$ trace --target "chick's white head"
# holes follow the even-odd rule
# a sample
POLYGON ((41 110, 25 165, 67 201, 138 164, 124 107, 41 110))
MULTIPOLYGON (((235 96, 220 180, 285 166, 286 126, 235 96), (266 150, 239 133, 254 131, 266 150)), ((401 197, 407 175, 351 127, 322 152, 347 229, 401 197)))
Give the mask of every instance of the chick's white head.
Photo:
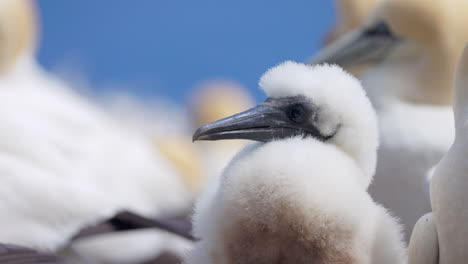
POLYGON ((376 150, 378 143, 377 123, 375 113, 358 80, 345 72, 337 66, 323 65, 313 66, 287 61, 267 71, 260 79, 260 86, 268 96, 266 100, 255 107, 246 111, 201 127, 194 133, 194 140, 247 139, 264 142, 280 140, 299 136, 305 140, 318 140, 335 146, 355 160, 366 176, 365 184, 369 184, 375 170, 376 150))

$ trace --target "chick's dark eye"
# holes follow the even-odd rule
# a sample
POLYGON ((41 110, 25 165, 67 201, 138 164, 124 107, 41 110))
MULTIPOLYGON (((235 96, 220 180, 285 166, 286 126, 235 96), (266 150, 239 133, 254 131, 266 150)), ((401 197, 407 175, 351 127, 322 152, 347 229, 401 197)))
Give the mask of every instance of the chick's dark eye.
POLYGON ((306 112, 305 108, 301 105, 294 105, 288 108, 288 115, 289 119, 297 123, 301 123, 305 121, 306 119, 306 112))
POLYGON ((385 22, 381 22, 370 28, 365 31, 365 34, 368 36, 391 36, 392 34, 391 30, 385 22))

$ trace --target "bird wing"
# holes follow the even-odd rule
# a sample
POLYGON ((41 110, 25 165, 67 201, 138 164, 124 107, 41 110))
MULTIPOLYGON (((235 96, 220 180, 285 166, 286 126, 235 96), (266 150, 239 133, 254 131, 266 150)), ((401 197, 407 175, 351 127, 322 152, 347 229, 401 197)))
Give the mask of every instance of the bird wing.
POLYGON ((3 264, 65 264, 65 262, 59 257, 53 254, 41 252, 28 248, 15 245, 7 244, 0 244, 0 263, 3 264))
POLYGON ((438 264, 438 255, 439 251, 436 225, 435 224, 432 213, 428 213, 420 218, 416 224, 413 231, 410 242, 408 252, 408 264, 438 264))
POLYGON ((126 231, 153 228, 165 231, 170 233, 193 241, 195 239, 191 233, 192 227, 189 215, 187 215, 175 218, 149 218, 130 211, 123 211, 118 213, 113 217, 93 226, 86 227, 76 234, 73 239, 78 239, 91 236, 113 232, 126 231))

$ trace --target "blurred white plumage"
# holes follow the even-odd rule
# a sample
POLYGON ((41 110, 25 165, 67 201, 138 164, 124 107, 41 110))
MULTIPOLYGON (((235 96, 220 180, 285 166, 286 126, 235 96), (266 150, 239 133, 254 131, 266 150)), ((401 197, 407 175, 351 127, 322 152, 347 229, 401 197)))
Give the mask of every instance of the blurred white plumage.
POLYGON ((454 98, 453 115, 454 113, 456 135, 453 143, 448 151, 437 165, 434 172, 431 184, 431 198, 432 212, 419 220, 418 227, 411 237, 411 244, 409 255, 410 264, 424 264, 428 263, 441 264, 465 264, 468 257, 467 246, 468 229, 466 224, 468 220, 468 212, 467 207, 468 196, 466 191, 468 187, 468 166, 467 161, 468 151, 468 47, 467 45, 461 58, 455 78, 453 94, 454 98))
MULTIPOLYGON (((42 70, 33 57, 34 49, 33 38, 22 38, 29 41, 0 78, 0 172, 2 183, 0 190, 0 213, 4 216, 0 221, 0 242, 29 246, 38 249, 55 251, 61 249, 75 233, 85 226, 113 215, 119 210, 127 209, 148 216, 177 213, 190 206, 190 200, 185 187, 176 171, 155 149, 151 138, 138 129, 123 125, 84 97, 74 92, 67 84, 42 70)), ((154 233, 153 238, 142 241, 153 241, 147 245, 163 244, 163 248, 151 248, 148 254, 157 254, 158 250, 173 246, 168 236, 154 233)), ((30 12, 31 1, 8 1, 12 6, 20 2, 29 10, 19 8, 17 12, 30 12)), ((33 23, 18 23, 13 26, 34 27, 33 23)), ((23 31, 12 28, 5 32, 16 34, 23 31)), ((9 7, 8 3, 2 3, 1 9, 9 7)), ((179 247, 188 246, 181 240, 179 247)), ((11 16, 16 19, 23 16, 11 16)), ((100 245, 106 248, 106 242, 100 245)), ((122 247, 119 252, 126 252, 122 247)))

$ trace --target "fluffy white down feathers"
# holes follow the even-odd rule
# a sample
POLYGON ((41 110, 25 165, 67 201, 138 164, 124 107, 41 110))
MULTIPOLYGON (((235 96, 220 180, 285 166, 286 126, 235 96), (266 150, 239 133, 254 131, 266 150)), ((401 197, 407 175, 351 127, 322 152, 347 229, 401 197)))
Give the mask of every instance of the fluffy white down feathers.
POLYGON ((340 145, 340 148, 357 161, 366 176, 362 183, 367 186, 370 182, 375 170, 375 161, 376 157, 374 152, 378 145, 377 123, 375 113, 358 80, 335 65, 306 66, 302 64, 290 61, 286 61, 278 66, 270 69, 260 78, 259 87, 264 90, 267 95, 274 98, 302 95, 313 99, 314 104, 319 105, 320 129, 323 134, 331 134, 339 123, 341 132, 332 139, 336 145, 340 145), (356 127, 365 127, 360 131, 355 131, 356 127), (362 115, 359 113, 367 113, 362 115))
POLYGON ((285 263, 404 263, 405 251, 398 223, 380 206, 374 203, 366 191, 373 174, 377 143, 377 129, 373 110, 358 82, 336 66, 307 66, 291 62, 287 62, 270 70, 261 78, 260 85, 270 97, 279 97, 299 95, 307 97, 318 107, 319 128, 326 128, 331 124, 340 126, 334 137, 325 143, 313 138, 296 137, 264 143, 251 144, 238 154, 228 166, 218 181, 199 201, 194 219, 195 233, 201 240, 186 258, 186 264, 231 263, 274 263, 280 260, 285 263), (361 138, 359 133, 369 133, 370 139, 361 138))

